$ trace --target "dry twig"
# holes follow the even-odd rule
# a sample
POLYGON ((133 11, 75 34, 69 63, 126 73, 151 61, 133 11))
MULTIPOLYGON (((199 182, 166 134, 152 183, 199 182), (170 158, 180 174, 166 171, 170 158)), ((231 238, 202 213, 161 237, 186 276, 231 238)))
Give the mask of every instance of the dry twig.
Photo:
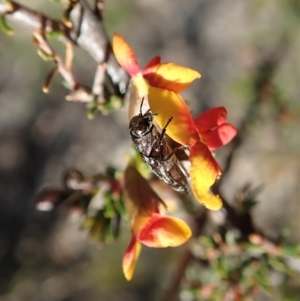
MULTIPOLYGON (((54 34, 58 36, 58 40, 64 43, 70 43, 86 50, 95 61, 100 65, 98 72, 103 73, 101 81, 95 80, 98 84, 105 83, 106 96, 116 95, 122 97, 124 96, 128 82, 128 77, 125 71, 118 65, 112 52, 111 46, 101 22, 102 18, 99 13, 94 13, 85 1, 81 0, 77 2, 74 1, 75 4, 69 12, 70 19, 72 26, 67 22, 56 20, 45 15, 37 11, 33 10, 14 1, 6 2, 0 2, 0 15, 4 15, 10 18, 18 21, 34 29, 44 31, 45 35, 50 34, 54 34), (103 69, 99 71, 102 67, 103 69)), ((95 89, 95 83, 93 88, 86 88, 86 93, 76 94, 76 101, 80 101, 80 94, 83 98, 82 101, 85 102, 89 99, 93 99, 97 98, 103 100, 104 96, 103 94, 96 97, 91 91, 103 92, 99 88, 95 89)), ((58 72, 64 73, 62 67, 58 72)), ((63 77, 67 76, 68 71, 63 77)))

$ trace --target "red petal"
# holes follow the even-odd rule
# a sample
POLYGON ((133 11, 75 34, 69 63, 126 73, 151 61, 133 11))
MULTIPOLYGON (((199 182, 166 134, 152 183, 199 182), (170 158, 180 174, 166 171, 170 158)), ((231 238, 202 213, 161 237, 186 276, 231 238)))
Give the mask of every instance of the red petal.
POLYGON ((124 69, 128 72, 130 76, 134 76, 135 75, 141 71, 140 67, 138 63, 135 55, 132 49, 124 39, 120 35, 115 33, 113 37, 112 46, 114 54, 118 62, 121 66, 124 69))
POLYGON ((161 60, 160 56, 156 56, 150 60, 144 69, 143 74, 144 72, 147 73, 147 69, 157 65, 160 64, 161 60))
POLYGON ((234 127, 234 126, 228 123, 224 123, 215 129, 215 130, 200 134, 203 139, 205 143, 211 151, 216 149, 230 142, 236 135, 237 131, 234 127))
POLYGON ((140 254, 141 248, 141 244, 137 240, 135 236, 133 236, 129 245, 124 255, 122 264, 123 270, 125 277, 128 281, 131 280, 134 273, 135 267, 140 254))
POLYGON ((147 246, 156 248, 173 247, 179 246, 186 242, 191 236, 191 231, 189 227, 183 220, 176 218, 168 216, 162 216, 159 214, 153 214, 146 227, 142 230, 138 236, 138 240, 147 246))
POLYGON ((219 125, 223 124, 226 120, 227 116, 227 112, 225 108, 223 107, 216 107, 204 112, 194 120, 194 122, 200 134, 218 126, 219 125))

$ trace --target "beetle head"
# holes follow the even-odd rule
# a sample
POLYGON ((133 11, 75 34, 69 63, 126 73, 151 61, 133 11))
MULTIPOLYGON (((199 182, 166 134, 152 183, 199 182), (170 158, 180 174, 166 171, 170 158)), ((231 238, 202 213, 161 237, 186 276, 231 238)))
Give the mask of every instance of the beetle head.
POLYGON ((139 115, 133 117, 130 122, 129 127, 130 133, 132 137, 136 138, 140 138, 147 135, 148 134, 152 131, 153 127, 153 118, 152 114, 149 109, 144 115, 140 113, 139 115))

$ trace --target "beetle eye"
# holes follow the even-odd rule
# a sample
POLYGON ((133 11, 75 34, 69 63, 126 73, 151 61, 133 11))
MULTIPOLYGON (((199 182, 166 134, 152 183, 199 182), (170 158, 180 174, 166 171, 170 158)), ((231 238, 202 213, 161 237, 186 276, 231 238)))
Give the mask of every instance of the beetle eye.
POLYGON ((144 120, 145 118, 148 122, 152 122, 153 118, 152 113, 149 112, 144 115, 144 120))
POLYGON ((138 126, 139 124, 140 119, 139 116, 136 116, 132 118, 129 125, 129 128, 133 128, 138 126))

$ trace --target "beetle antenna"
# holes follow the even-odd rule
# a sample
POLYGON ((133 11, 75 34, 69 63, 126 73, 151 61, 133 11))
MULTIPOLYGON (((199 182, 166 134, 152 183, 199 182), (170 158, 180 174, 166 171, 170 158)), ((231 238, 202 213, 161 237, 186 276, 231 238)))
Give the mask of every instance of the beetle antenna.
POLYGON ((143 115, 142 112, 142 108, 144 101, 144 97, 143 97, 141 102, 140 109, 140 115, 142 116, 143 115))

